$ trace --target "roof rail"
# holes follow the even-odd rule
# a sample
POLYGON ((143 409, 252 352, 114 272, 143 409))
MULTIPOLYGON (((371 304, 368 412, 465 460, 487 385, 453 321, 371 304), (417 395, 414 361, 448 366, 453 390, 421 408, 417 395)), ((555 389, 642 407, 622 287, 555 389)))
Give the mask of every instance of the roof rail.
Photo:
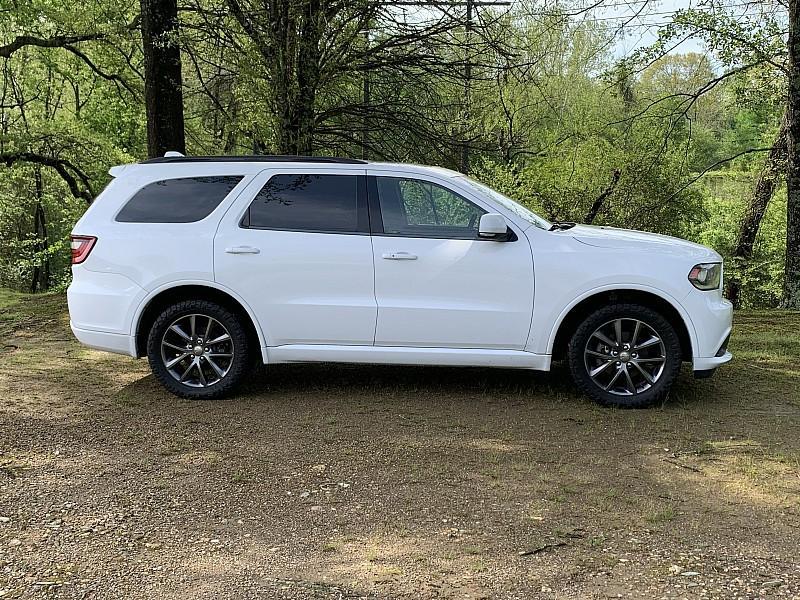
POLYGON ((349 158, 282 155, 223 156, 188 156, 176 155, 177 153, 168 152, 164 157, 158 157, 142 161, 138 164, 190 163, 197 162, 283 162, 316 163, 361 164, 367 164, 367 161, 349 158))

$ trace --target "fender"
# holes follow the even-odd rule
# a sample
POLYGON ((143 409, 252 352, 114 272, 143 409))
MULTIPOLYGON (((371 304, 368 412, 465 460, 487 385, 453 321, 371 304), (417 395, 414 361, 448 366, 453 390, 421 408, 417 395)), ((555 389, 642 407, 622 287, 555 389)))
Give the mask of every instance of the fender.
POLYGON ((149 291, 146 295, 139 303, 135 310, 133 317, 130 321, 132 324, 132 329, 129 334, 135 338, 143 312, 147 306, 156 296, 165 291, 172 289, 191 285, 212 288, 224 293, 230 296, 238 302, 244 309, 253 323, 259 340, 263 361, 267 363, 267 354, 266 350, 268 335, 264 332, 260 322, 252 309, 249 305, 241 296, 231 289, 214 281, 206 280, 193 280, 182 280, 169 282, 161 285, 149 291))
POLYGON ((585 291, 576 297, 561 311, 552 328, 547 339, 546 354, 551 355, 557 333, 563 321, 569 312, 578 304, 584 300, 599 293, 621 290, 632 290, 646 292, 659 297, 670 304, 680 315, 684 322, 691 342, 692 356, 697 356, 697 335, 695 326, 684 306, 670 294, 658 288, 636 283, 615 283, 598 286, 585 291))

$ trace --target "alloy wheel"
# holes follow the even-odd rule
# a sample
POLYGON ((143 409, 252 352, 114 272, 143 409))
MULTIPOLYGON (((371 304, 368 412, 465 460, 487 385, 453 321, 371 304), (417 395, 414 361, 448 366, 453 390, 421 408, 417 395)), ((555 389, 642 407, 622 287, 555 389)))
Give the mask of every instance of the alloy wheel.
POLYGON ((588 339, 584 352, 584 361, 587 372, 594 383, 604 391, 616 395, 630 396, 645 392, 658 382, 664 371, 667 357, 664 341, 653 328, 643 321, 631 318, 619 318, 607 322, 596 329, 588 339))
POLYGON ((184 385, 199 388, 209 387, 224 379, 230 370, 234 360, 234 346, 230 333, 220 321, 204 314, 190 314, 179 317, 166 329, 161 341, 161 358, 166 369, 175 380, 184 385))

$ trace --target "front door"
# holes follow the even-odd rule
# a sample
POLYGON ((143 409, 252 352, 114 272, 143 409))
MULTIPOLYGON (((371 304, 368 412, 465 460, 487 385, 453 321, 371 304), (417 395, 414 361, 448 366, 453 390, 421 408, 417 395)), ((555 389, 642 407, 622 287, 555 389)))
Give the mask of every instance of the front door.
POLYGON ((480 217, 488 211, 447 186, 445 182, 414 175, 405 176, 371 177, 369 183, 375 269, 375 289, 378 311, 375 345, 386 346, 505 349, 524 349, 530 328, 533 304, 533 268, 531 250, 526 237, 520 233, 514 241, 499 242, 479 239, 477 235, 480 217))
POLYGON ((248 196, 236 204, 225 216, 215 239, 215 278, 222 284, 240 293, 256 314, 270 346, 293 344, 326 344, 373 345, 377 309, 375 300, 372 249, 369 232, 364 169, 345 172, 306 167, 262 172, 241 196, 248 196))

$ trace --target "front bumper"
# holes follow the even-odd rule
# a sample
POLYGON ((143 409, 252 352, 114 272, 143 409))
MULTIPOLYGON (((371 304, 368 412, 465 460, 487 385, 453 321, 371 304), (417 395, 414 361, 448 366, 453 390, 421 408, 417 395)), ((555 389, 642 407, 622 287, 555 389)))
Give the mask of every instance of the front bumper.
POLYGON ((713 356, 715 357, 695 357, 693 360, 693 369, 695 372, 712 370, 730 361, 734 357, 730 352, 726 351, 721 357, 713 356))
POLYGON ((692 291, 683 302, 689 313, 693 323, 696 335, 696 343, 693 349, 693 358, 692 363, 694 371, 707 371, 712 370, 730 361, 734 356, 726 349, 731 334, 732 326, 733 309, 732 304, 721 296, 721 290, 715 293, 692 291))

